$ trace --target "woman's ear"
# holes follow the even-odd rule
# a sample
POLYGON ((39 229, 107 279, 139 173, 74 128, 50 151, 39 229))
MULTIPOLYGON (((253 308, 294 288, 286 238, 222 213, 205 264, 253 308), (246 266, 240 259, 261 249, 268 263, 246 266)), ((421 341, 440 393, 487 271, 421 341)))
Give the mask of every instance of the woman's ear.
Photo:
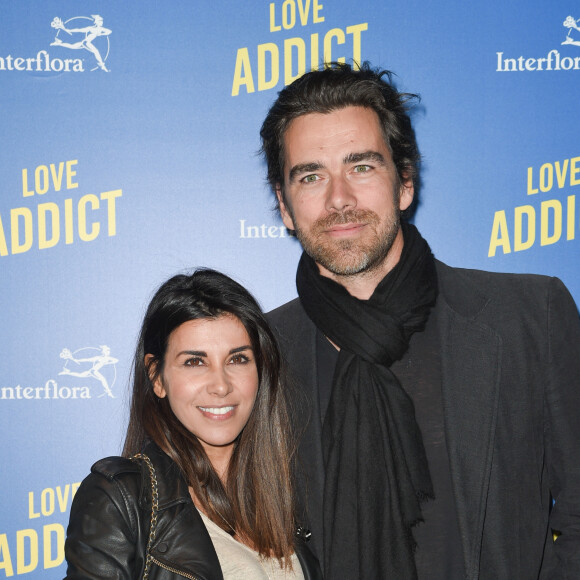
POLYGON ((163 385, 160 374, 157 373, 157 362, 154 361, 154 355, 150 354, 146 354, 144 360, 145 366, 149 375, 150 380, 153 385, 153 389, 158 398, 164 398, 166 395, 166 391, 163 385))

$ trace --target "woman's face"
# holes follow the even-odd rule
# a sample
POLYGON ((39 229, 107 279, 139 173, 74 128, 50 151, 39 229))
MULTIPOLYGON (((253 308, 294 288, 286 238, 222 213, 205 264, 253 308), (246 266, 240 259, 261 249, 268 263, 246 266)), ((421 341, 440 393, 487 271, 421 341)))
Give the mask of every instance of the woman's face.
POLYGON ((216 318, 192 320, 182 324, 171 333, 168 343, 163 374, 154 384, 155 393, 162 398, 166 396, 176 417, 202 444, 210 460, 219 473, 226 467, 233 450, 234 442, 245 426, 252 411, 258 390, 258 374, 254 354, 247 331, 239 319, 233 315, 225 314, 216 318))

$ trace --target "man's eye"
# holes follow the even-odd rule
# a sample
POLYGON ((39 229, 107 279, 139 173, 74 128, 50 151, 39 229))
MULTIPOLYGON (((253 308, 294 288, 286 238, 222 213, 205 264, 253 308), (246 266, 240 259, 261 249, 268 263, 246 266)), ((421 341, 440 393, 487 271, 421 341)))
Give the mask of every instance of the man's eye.
POLYGON ((302 181, 306 183, 312 183, 318 180, 318 176, 315 174, 310 174, 312 175, 308 175, 303 178, 302 181))
POLYGON ((358 165, 354 167, 354 172, 359 173, 363 173, 367 172, 372 168, 368 165, 358 165))

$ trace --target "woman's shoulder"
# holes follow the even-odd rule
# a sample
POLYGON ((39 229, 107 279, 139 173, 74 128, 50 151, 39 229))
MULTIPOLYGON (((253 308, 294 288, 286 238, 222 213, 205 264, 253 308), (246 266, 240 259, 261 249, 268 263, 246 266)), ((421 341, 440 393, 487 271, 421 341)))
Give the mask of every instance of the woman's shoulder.
POLYGON ((140 465, 126 458, 118 457, 108 457, 98 461, 92 466, 90 474, 85 478, 76 492, 72 503, 65 547, 65 552, 68 565, 67 578, 100 578, 111 577, 113 570, 119 578, 133 577, 131 572, 134 561, 139 566, 138 560, 143 557, 139 542, 148 524, 144 521, 140 507, 141 481, 140 465))
POLYGON ((80 491, 84 488, 98 489, 108 495, 121 496, 123 500, 136 499, 140 507, 144 508, 150 504, 150 497, 154 486, 160 510, 176 503, 191 502, 188 486, 183 477, 177 465, 154 443, 150 442, 143 447, 143 451, 129 458, 112 456, 99 460, 92 466, 90 475, 82 482, 80 491))
POLYGON ((141 468, 139 463, 127 458, 111 456, 97 461, 91 468, 90 474, 83 480, 74 497, 72 508, 73 512, 77 510, 100 510, 111 504, 116 505, 121 512, 132 511, 136 508, 140 496, 142 484, 141 468))
POLYGON ((173 463, 169 458, 155 443, 148 441, 143 446, 142 452, 135 454, 130 457, 112 456, 101 459, 92 465, 91 469, 91 473, 103 477, 109 481, 111 481, 121 478, 135 478, 135 474, 140 475, 149 472, 155 472, 155 469, 165 472, 169 471, 170 467, 173 463))
POLYGON ((111 456, 102 459, 93 464, 91 468, 91 473, 100 475, 105 477, 106 479, 111 480, 124 474, 136 473, 140 473, 141 469, 139 464, 132 459, 118 456, 111 456))

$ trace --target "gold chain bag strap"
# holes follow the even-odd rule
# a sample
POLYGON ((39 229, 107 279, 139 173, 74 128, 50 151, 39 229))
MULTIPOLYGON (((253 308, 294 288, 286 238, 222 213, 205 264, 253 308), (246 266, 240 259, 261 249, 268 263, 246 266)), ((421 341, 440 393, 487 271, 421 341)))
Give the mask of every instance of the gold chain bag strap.
POLYGON ((158 484, 155 469, 149 457, 144 454, 140 453, 129 458, 134 461, 141 459, 147 466, 149 471, 151 484, 152 505, 150 529, 149 534, 146 551, 146 557, 145 566, 143 574, 143 580, 148 580, 150 568, 153 558, 150 552, 155 538, 157 522, 158 502, 158 484))

